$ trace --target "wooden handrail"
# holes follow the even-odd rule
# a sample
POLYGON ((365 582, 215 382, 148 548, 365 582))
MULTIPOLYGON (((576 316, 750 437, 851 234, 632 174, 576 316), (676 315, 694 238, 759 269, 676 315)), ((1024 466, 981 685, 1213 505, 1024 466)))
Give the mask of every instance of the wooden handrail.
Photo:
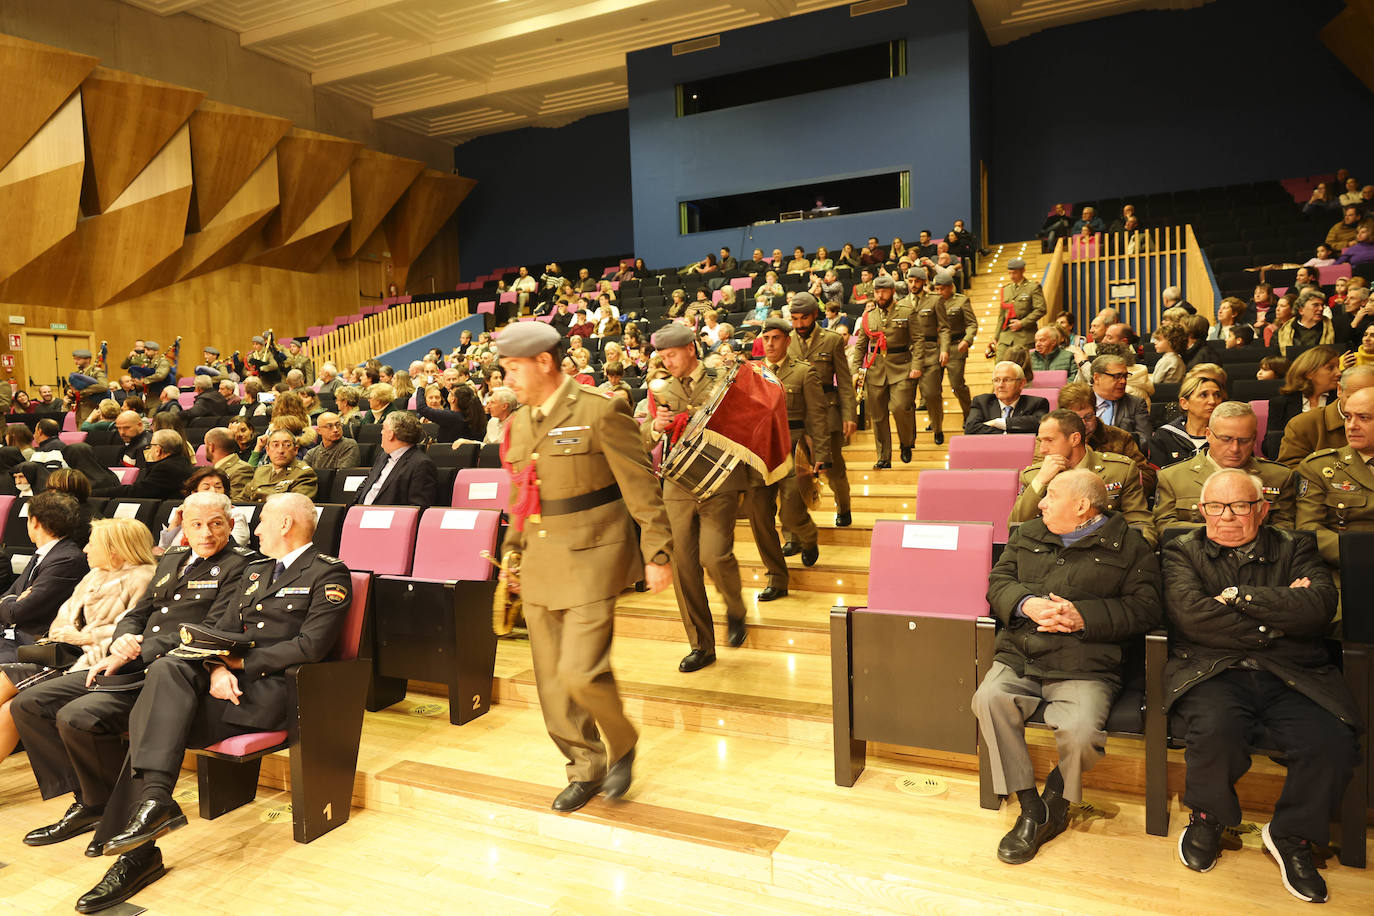
POLYGON ((341 368, 354 366, 456 322, 469 315, 467 298, 456 298, 403 303, 344 326, 332 332, 311 338, 309 342, 309 352, 317 367, 328 361, 341 368))
POLYGON ((1209 321, 1215 321, 1216 292, 1208 274, 1201 248, 1196 239, 1192 226, 1189 223, 1186 227, 1187 271, 1186 300, 1196 308, 1197 313, 1207 317, 1209 321))
POLYGON ((1047 310, 1047 320, 1052 322, 1063 309, 1064 297, 1063 267, 1066 250, 1065 239, 1061 237, 1057 239, 1049 261, 1042 275, 1042 289, 1046 298, 1047 310))

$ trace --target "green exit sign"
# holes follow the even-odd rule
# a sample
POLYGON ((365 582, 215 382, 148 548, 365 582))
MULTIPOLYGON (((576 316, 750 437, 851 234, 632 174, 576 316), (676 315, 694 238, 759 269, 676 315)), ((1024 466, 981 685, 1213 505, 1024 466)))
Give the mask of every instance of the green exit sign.
POLYGON ((63 323, 58 323, 54 322, 50 324, 50 329, 55 330, 68 330, 67 324, 63 323))

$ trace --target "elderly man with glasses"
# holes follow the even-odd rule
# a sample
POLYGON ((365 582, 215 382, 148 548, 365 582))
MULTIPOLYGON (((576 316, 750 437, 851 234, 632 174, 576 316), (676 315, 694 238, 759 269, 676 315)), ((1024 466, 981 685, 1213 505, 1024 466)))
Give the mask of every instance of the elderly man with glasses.
POLYGON ((1041 417, 1049 413, 1050 405, 1046 399, 1032 395, 1021 395, 1026 383, 1023 369, 1015 362, 1003 361, 994 365, 993 393, 979 395, 973 398, 965 425, 965 434, 1037 433, 1041 417))
POLYGON ((1148 405, 1145 401, 1126 392, 1130 366, 1121 356, 1103 355, 1092 360, 1090 372, 1095 404, 1095 412, 1102 423, 1114 426, 1132 434, 1142 450, 1146 450, 1153 431, 1148 405))
POLYGON ((1241 809, 1233 784, 1251 767, 1250 743, 1260 738, 1283 753, 1288 771, 1271 821, 1262 828, 1263 844, 1277 863, 1284 888, 1303 901, 1326 902, 1328 889, 1313 863, 1312 846, 1328 843, 1331 812, 1338 807, 1358 756, 1359 712, 1339 670, 1333 665, 1324 639, 1337 608, 1337 590, 1311 536, 1264 524, 1270 511, 1261 480, 1236 467, 1214 473, 1204 484, 1199 505, 1206 523, 1169 543, 1163 553, 1163 577, 1170 628, 1170 657, 1166 671, 1166 704, 1184 723, 1186 775, 1183 803, 1193 810, 1178 843, 1182 864, 1197 872, 1210 872, 1219 858, 1221 829, 1241 823, 1241 809))

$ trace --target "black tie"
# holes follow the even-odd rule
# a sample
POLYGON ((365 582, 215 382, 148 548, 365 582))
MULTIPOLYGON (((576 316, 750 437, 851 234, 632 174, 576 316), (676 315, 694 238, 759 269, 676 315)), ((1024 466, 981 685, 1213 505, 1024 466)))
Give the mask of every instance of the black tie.
POLYGON ((280 576, 284 574, 286 567, 285 563, 280 560, 276 564, 269 585, 275 582, 280 576))

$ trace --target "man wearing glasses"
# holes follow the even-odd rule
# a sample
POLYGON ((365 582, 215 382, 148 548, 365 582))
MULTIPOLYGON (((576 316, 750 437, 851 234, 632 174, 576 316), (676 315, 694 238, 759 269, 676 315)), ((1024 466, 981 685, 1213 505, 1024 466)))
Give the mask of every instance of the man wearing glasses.
POLYGON ((360 450, 356 442, 343 436, 343 423, 335 412, 324 412, 319 415, 317 425, 320 442, 305 454, 303 461, 316 471, 327 469, 352 468, 361 466, 360 450))
POLYGON ((1191 459, 1160 470, 1154 513, 1155 529, 1160 532, 1171 526, 1191 526, 1204 524, 1205 520, 1199 507, 1203 484, 1220 469, 1241 469, 1261 479, 1265 499, 1269 505, 1267 523, 1292 530, 1295 522, 1295 478, 1293 472, 1283 465, 1256 457, 1253 451, 1257 435, 1257 419, 1251 406, 1245 402, 1228 401, 1216 406, 1206 429, 1207 447, 1191 459))
POLYGON ((1331 664, 1324 639, 1337 608, 1337 589, 1310 536, 1264 524, 1270 511, 1261 480, 1238 468, 1218 470, 1204 483, 1200 505, 1206 525, 1171 541, 1163 552, 1163 576, 1170 627, 1170 657, 1166 671, 1166 703, 1184 722, 1186 777, 1182 802, 1192 809, 1189 825, 1179 837, 1179 858, 1186 867, 1199 872, 1211 871, 1219 857, 1222 828, 1240 824, 1241 810, 1233 785, 1251 766, 1250 742, 1259 734, 1286 757, 1287 775, 1271 821, 1262 830, 1263 843, 1277 864, 1284 888, 1303 901, 1326 902, 1327 888, 1312 860, 1312 845, 1328 843, 1331 813, 1339 804, 1358 756, 1359 713, 1339 670, 1331 664))
POLYGON ((1091 382, 1095 398, 1095 412, 1101 423, 1117 427, 1131 433, 1142 450, 1146 450, 1153 431, 1148 406, 1142 399, 1126 393, 1129 366, 1121 356, 1103 355, 1095 358, 1091 364, 1091 382))
POLYGON ((1034 433, 1038 430, 1040 419, 1050 411, 1050 405, 1046 399, 1031 395, 1021 395, 1026 383, 1023 369, 1015 362, 1003 361, 994 365, 993 393, 974 396, 965 426, 965 434, 1034 433))
POLYGON ((1364 388, 1346 396, 1343 403, 1347 446, 1318 450, 1298 465, 1297 496, 1297 528, 1315 532, 1321 556, 1334 569, 1339 565, 1339 533, 1348 530, 1363 531, 1374 530, 1374 438, 1374 388, 1364 388))

